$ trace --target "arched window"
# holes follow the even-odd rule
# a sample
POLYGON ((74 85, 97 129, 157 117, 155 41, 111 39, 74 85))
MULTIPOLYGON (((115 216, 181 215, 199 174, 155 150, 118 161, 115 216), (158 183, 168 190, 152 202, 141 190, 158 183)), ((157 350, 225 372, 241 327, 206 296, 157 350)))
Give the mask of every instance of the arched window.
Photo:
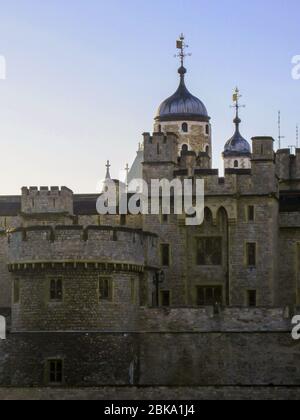
POLYGON ((239 167, 239 163, 236 159, 234 162, 234 168, 238 168, 239 167))
POLYGON ((158 132, 161 133, 162 131, 162 127, 160 124, 158 127, 158 132))
POLYGON ((187 153, 188 151, 188 145, 184 145, 186 144, 183 145, 181 150, 183 154, 187 153))
POLYGON ((206 134, 209 135, 210 133, 210 129, 209 125, 206 125, 206 134))
POLYGON ((204 215, 204 220, 209 223, 212 223, 213 221, 213 216, 211 210, 209 208, 205 208, 204 215))
POLYGON ((218 210, 217 217, 217 224, 219 228, 220 232, 226 233, 228 228, 228 216, 227 212, 224 207, 222 207, 218 210))
POLYGON ((183 123, 182 126, 182 130, 184 133, 188 133, 188 124, 187 123, 183 123))
POLYGON ((209 154, 210 150, 209 146, 206 146, 205 151, 208 155, 209 154))

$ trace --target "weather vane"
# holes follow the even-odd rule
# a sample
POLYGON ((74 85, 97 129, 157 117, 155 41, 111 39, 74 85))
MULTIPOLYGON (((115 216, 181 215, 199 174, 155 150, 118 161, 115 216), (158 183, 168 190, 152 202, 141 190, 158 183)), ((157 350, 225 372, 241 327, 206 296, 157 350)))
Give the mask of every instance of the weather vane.
POLYGON ((240 105, 240 102, 239 102, 242 97, 242 96, 238 87, 237 87, 234 92, 233 97, 234 106, 231 107, 236 109, 236 117, 238 118, 239 114, 239 110, 240 108, 244 108, 247 106, 243 105, 240 105))
POLYGON ((176 58, 180 58, 182 68, 184 66, 184 62, 185 58, 193 55, 190 53, 186 53, 186 51, 189 47, 185 42, 185 38, 184 34, 181 34, 181 35, 177 41, 176 42, 176 48, 181 51, 179 53, 175 55, 176 58))

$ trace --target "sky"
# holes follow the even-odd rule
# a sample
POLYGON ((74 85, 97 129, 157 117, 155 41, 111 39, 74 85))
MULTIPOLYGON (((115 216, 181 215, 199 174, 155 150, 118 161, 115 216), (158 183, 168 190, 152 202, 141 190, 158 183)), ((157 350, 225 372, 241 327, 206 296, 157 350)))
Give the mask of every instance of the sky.
POLYGON ((300 0, 150 0, 15 0, 1 1, 0 26, 0 74, 6 62, 6 78, 0 81, 0 126, 1 174, 0 195, 19 194, 22 186, 67 186, 77 193, 93 193, 99 191, 99 181, 104 178, 106 161, 110 159, 112 176, 117 177, 126 164, 133 162, 142 133, 153 131, 153 119, 159 104, 177 90, 178 80, 175 41, 183 31, 192 54, 185 64, 188 69, 186 81, 190 91, 204 102, 212 119, 213 135, 214 167, 222 168, 221 154, 225 143, 233 134, 233 111, 230 107, 233 89, 238 85, 243 96, 242 101, 247 107, 241 111, 243 136, 249 139, 257 135, 270 135, 277 139, 277 115, 280 108, 282 116, 283 147, 296 143, 296 126, 300 121, 299 103, 300 95, 300 81, 292 78, 292 57, 300 54, 300 0))

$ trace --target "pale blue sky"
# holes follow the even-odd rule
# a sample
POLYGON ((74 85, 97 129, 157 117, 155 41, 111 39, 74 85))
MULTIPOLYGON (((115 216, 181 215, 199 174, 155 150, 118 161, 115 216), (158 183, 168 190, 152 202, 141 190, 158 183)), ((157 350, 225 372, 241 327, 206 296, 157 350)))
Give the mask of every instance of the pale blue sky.
POLYGON ((0 115, 1 175, 0 194, 18 194, 22 185, 67 185, 76 192, 95 192, 97 183, 105 174, 105 161, 111 159, 113 175, 117 177, 120 169, 133 160, 143 132, 152 130, 153 118, 160 102, 173 93, 178 85, 178 62, 174 59, 176 38, 181 32, 185 33, 193 56, 188 59, 187 85, 192 93, 204 101, 212 118, 214 150, 214 166, 221 166, 220 156, 224 144, 233 132, 233 112, 229 107, 233 88, 238 84, 247 107, 242 113, 244 136, 249 139, 255 135, 277 135, 277 111, 282 110, 282 131, 286 136, 285 145, 295 144, 295 125, 300 122, 299 105, 300 82, 291 78, 292 57, 300 53, 300 0, 210 0, 109 0, 12 0, 1 2, 0 27, 0 52, 7 60, 7 79, 0 82, 0 115))

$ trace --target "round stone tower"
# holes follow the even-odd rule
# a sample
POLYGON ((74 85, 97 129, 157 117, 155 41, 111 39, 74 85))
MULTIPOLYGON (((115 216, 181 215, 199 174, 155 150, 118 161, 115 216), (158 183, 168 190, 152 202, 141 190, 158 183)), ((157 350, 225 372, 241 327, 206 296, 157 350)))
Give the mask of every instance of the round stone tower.
POLYGON ((143 284, 147 284, 147 278, 154 278, 150 268, 158 265, 156 237, 135 229, 91 226, 85 229, 80 226, 33 226, 14 230, 9 235, 9 269, 12 274, 13 285, 12 330, 17 332, 28 331, 93 331, 116 332, 136 331, 140 300, 143 284))
POLYGON ((179 154, 182 149, 196 152, 198 154, 205 152, 211 157, 212 155, 212 142, 210 118, 206 108, 202 101, 190 93, 185 84, 185 76, 187 71, 184 65, 184 59, 186 56, 185 50, 187 47, 184 41, 184 37, 182 35, 180 39, 177 43, 177 47, 180 51, 179 56, 181 60, 181 65, 178 71, 180 78, 180 83, 176 92, 162 103, 159 108, 155 119, 154 132, 174 133, 178 136, 179 154))

